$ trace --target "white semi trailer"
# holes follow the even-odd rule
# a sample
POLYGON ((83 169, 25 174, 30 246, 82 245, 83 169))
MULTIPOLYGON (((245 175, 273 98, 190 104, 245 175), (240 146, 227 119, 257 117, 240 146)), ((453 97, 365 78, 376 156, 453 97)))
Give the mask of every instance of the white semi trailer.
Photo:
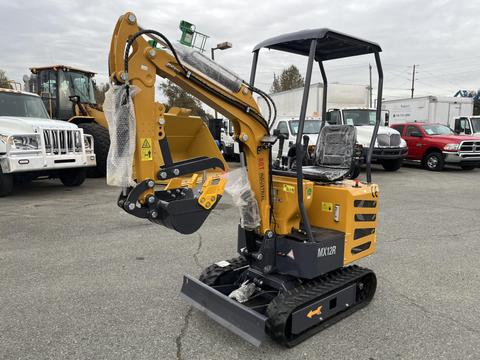
MULTIPOLYGON (((327 109, 336 108, 364 108, 369 107, 369 90, 367 85, 358 85, 331 83, 328 87, 327 109)), ((287 118, 298 117, 303 93, 303 87, 273 94, 270 94, 276 105, 278 118, 287 118)), ((310 86, 309 95, 309 99, 306 114, 306 118, 321 118, 323 94, 323 83, 315 83, 310 86)), ((263 99, 258 97, 257 101, 260 107, 262 114, 268 115, 268 109, 263 99)))

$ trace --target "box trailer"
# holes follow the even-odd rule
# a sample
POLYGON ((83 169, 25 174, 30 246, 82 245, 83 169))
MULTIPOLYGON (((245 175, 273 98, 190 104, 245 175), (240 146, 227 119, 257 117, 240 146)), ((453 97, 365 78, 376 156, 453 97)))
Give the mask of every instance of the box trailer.
MULTIPOLYGON (((334 108, 360 108, 369 106, 369 90, 367 85, 357 85, 333 83, 328 85, 327 109, 334 108)), ((299 116, 303 92, 303 87, 272 94, 269 94, 275 103, 277 108, 277 118, 294 118, 299 116)), ((321 118, 323 94, 323 83, 315 83, 310 86, 309 95, 309 99, 306 113, 306 117, 321 118)), ((264 100, 260 97, 256 100, 264 117, 268 115, 268 109, 264 100)))
POLYGON ((454 128, 455 119, 461 117, 470 117, 473 113, 473 98, 452 97, 424 96, 426 97, 407 98, 403 99, 387 100, 382 103, 382 109, 388 110, 390 114, 389 119, 391 125, 399 123, 412 122, 428 122, 439 123, 454 128))

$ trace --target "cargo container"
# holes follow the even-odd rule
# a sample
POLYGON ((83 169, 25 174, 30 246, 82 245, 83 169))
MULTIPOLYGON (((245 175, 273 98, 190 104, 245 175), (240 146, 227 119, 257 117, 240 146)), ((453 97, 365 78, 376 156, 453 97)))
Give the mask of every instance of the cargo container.
POLYGON ((407 98, 383 101, 381 109, 388 110, 390 114, 389 119, 391 125, 400 123, 411 122, 422 122, 443 124, 453 129, 455 128, 455 119, 462 117, 469 118, 473 113, 473 98, 455 97, 424 96, 426 97, 407 98))

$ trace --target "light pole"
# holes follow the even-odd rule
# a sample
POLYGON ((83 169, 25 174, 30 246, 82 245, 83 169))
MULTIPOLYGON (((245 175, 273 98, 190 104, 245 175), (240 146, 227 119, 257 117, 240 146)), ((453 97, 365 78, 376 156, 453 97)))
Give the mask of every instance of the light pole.
MULTIPOLYGON (((231 48, 232 48, 232 44, 229 42, 221 42, 223 43, 218 43, 216 47, 215 48, 211 48, 211 59, 214 60, 215 60, 214 55, 214 51, 217 50, 225 50, 231 48)), ((215 109, 215 119, 217 119, 217 112, 215 109)))
POLYGON ((218 43, 216 47, 215 48, 211 48, 211 57, 213 61, 214 59, 214 51, 217 50, 225 50, 231 48, 232 48, 232 44, 229 42, 221 42, 223 43, 218 43))

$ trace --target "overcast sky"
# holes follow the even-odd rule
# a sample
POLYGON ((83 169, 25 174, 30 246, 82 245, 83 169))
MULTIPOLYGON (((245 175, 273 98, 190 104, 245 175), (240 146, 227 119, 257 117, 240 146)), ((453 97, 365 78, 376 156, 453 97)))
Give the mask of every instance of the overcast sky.
MULTIPOLYGON (((98 73, 97 82, 107 82, 107 60, 111 34, 118 17, 126 11, 134 11, 141 26, 158 30, 174 41, 180 38, 179 21, 184 20, 194 23, 199 31, 210 36, 207 42, 208 49, 223 41, 230 41, 234 48, 214 53, 218 62, 248 80, 252 49, 255 44, 269 37, 302 29, 327 27, 379 43, 383 50, 382 57, 385 73, 384 93, 387 98, 410 96, 412 64, 418 64, 415 95, 453 95, 458 89, 476 89, 480 87, 480 67, 476 64, 480 59, 480 41, 476 33, 480 11, 480 1, 446 0, 368 0, 351 1, 313 0, 298 1, 250 0, 237 1, 217 0, 206 1, 150 0, 137 1, 87 0, 78 1, 58 0, 28 1, 0 0, 0 29, 1 49, 0 66, 10 78, 20 81, 29 67, 52 64, 63 64, 81 67, 98 73)), ((368 85, 368 63, 374 60, 370 55, 325 64, 330 82, 337 82, 368 85)), ((305 70, 306 57, 288 56, 272 51, 261 56, 257 85, 265 90, 269 90, 274 74, 293 63, 305 70)), ((314 75, 314 81, 318 81, 320 77, 318 70, 314 75)))

